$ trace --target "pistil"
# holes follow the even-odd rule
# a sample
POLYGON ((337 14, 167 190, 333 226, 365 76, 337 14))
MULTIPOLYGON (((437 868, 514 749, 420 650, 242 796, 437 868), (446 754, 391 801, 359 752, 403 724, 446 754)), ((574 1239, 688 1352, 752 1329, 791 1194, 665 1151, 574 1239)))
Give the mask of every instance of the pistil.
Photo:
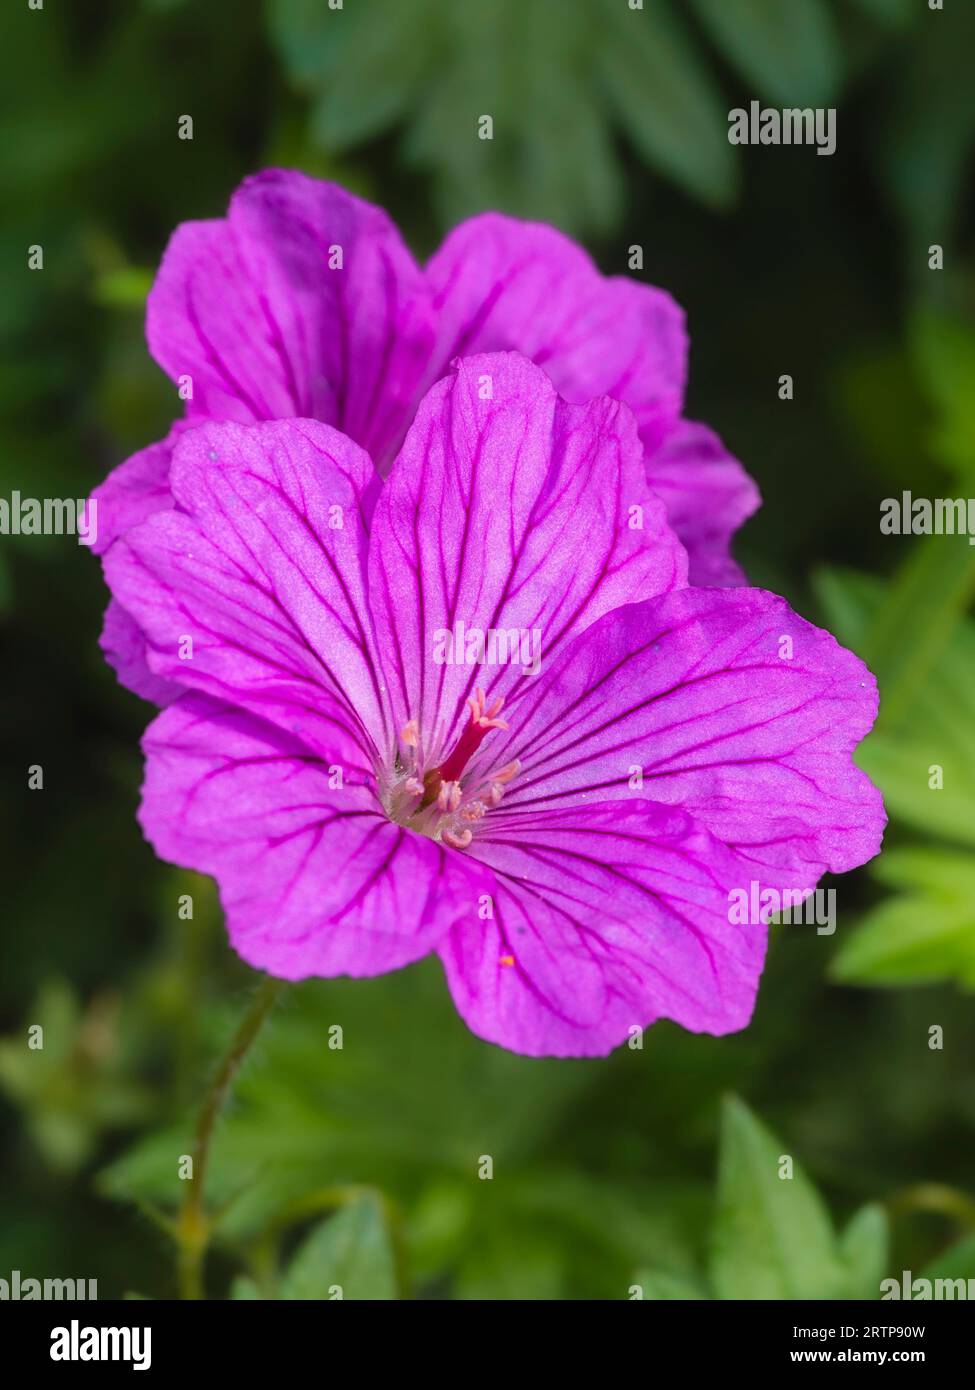
POLYGON ((510 762, 488 776, 468 777, 466 787, 461 779, 471 759, 491 729, 508 729, 507 722, 499 717, 504 698, 498 697, 489 706, 484 690, 480 688, 468 701, 471 716, 454 747, 439 766, 423 771, 420 730, 416 720, 410 720, 400 733, 403 754, 401 766, 407 774, 391 793, 389 812, 394 819, 420 833, 442 841, 456 850, 466 849, 473 840, 473 828, 502 799, 506 785, 517 773, 520 765, 517 761, 510 762))
POLYGON ((484 689, 478 688, 475 695, 467 700, 472 715, 453 750, 439 768, 441 778, 445 782, 458 780, 460 775, 488 732, 494 729, 507 730, 508 725, 506 721, 497 717, 504 703, 503 697, 497 697, 488 708, 484 689))

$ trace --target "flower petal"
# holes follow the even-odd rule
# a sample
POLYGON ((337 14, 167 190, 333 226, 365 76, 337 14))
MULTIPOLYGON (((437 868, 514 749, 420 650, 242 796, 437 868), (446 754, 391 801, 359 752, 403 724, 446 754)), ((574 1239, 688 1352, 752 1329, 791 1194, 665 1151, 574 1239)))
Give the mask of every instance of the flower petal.
POLYGON ((181 421, 174 425, 165 439, 137 452, 110 472, 106 479, 92 493, 92 498, 97 504, 97 536, 91 547, 96 554, 103 554, 118 537, 157 511, 170 509, 173 504, 169 475, 172 452, 186 424, 181 421))
POLYGON ((738 461, 725 448, 718 436, 706 426, 682 420, 668 432, 657 449, 646 457, 648 485, 665 501, 669 520, 688 552, 690 584, 697 586, 730 586, 746 584, 744 574, 729 554, 731 538, 743 522, 758 509, 762 501, 757 486, 738 461))
POLYGON ((247 963, 286 979, 343 974, 363 976, 398 968, 425 955, 455 922, 476 915, 478 896, 491 876, 473 861, 389 822, 377 804, 372 777, 348 742, 328 761, 286 732, 231 706, 191 693, 156 718, 145 734, 146 773, 139 819, 147 838, 163 859, 217 878, 232 944, 247 963))
POLYGON ((147 635, 149 668, 158 676, 232 700, 328 746, 329 726, 337 721, 366 747, 385 744, 386 714, 365 595, 365 519, 376 474, 368 457, 345 437, 315 421, 281 421, 252 426, 206 424, 184 433, 174 453, 170 479, 178 509, 158 513, 117 540, 103 560, 112 591, 147 635))
POLYGON ((107 607, 99 643, 107 661, 112 666, 121 685, 144 699, 163 707, 183 693, 181 686, 153 673, 147 663, 147 648, 145 635, 129 612, 113 597, 107 607))
POLYGON ((313 417, 339 427, 379 460, 394 450, 402 435, 432 343, 428 290, 399 233, 383 211, 332 185, 292 171, 271 168, 246 180, 234 194, 226 220, 182 224, 172 237, 149 299, 146 334, 154 357, 173 378, 192 378, 191 415, 246 422, 289 417, 313 417))
POLYGON ((438 376, 454 356, 515 349, 545 368, 562 396, 578 404, 606 394, 623 401, 633 409, 646 447, 654 447, 665 428, 680 415, 686 376, 687 342, 683 313, 667 293, 624 277, 604 278, 581 248, 552 228, 489 212, 466 221, 449 234, 426 268, 438 321, 438 338, 433 360, 438 376))
POLYGON ((511 731, 496 741, 496 757, 521 760, 521 772, 492 818, 530 808, 636 795, 683 808, 718 838, 761 866, 766 885, 799 889, 812 886, 827 869, 838 872, 857 866, 877 853, 885 820, 879 792, 852 762, 851 753, 873 724, 877 706, 876 682, 862 663, 829 635, 797 617, 782 599, 761 590, 689 589, 619 611, 590 628, 530 689, 522 689, 509 711, 511 731))
MULTIPOLYGON (((173 499, 169 479, 172 451, 186 424, 181 421, 173 425, 165 440, 139 451, 113 470, 99 487, 93 490, 92 499, 97 505, 97 537, 91 549, 102 555, 118 537, 156 512, 173 508, 173 499)), ((103 653, 123 686, 145 699, 161 705, 168 704, 179 692, 180 687, 153 674, 147 665, 145 637, 135 619, 113 598, 107 607, 100 642, 103 653)))
POLYGON ((516 353, 468 357, 426 396, 377 504, 369 551, 370 597, 397 723, 417 718, 426 734, 441 720, 443 744, 453 739, 466 717, 465 702, 479 684, 494 698, 538 678, 524 674, 522 656, 510 664, 467 664, 458 646, 454 663, 445 663, 442 636, 462 622, 467 630, 537 633, 542 665, 552 660, 568 640, 610 609, 684 584, 686 556, 665 522, 663 505, 647 489, 633 417, 626 407, 605 398, 577 407, 560 400, 544 372, 516 353))
POLYGON ((602 1055, 658 1018, 670 1018, 692 1031, 722 1034, 745 1027, 751 1015, 765 951, 765 925, 733 925, 728 896, 748 872, 741 860, 683 812, 646 801, 602 803, 514 816, 487 828, 469 852, 491 866, 497 880, 491 920, 459 923, 440 947, 453 997, 462 1016, 476 1034, 510 1049, 532 1055, 602 1055))

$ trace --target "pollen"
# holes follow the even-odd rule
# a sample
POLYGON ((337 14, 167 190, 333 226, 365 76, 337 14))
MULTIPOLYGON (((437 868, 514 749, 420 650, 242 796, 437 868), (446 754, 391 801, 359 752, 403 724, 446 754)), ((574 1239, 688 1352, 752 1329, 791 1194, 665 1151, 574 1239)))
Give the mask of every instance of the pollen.
POLYGON ((520 763, 512 760, 486 776, 479 769, 470 770, 471 759, 491 732, 508 730, 508 722, 500 716, 504 701, 500 695, 489 702, 484 690, 480 688, 467 700, 468 718, 453 748, 437 762, 424 756, 438 738, 430 739, 428 730, 421 730, 418 719, 411 719, 401 728, 391 776, 384 799, 390 819, 458 850, 467 849, 492 809, 500 804, 508 783, 519 773, 520 763))

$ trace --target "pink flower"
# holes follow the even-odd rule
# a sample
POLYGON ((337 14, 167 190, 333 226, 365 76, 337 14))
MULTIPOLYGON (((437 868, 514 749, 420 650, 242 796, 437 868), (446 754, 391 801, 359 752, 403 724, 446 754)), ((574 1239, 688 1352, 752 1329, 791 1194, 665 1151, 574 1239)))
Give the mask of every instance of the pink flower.
MULTIPOLYGON (((579 404, 605 394, 629 404, 637 420, 647 480, 665 503, 671 523, 689 554, 692 582, 711 586, 744 582, 729 553, 730 537, 760 503, 756 486, 711 430, 681 418, 688 349, 683 315, 667 293, 624 277, 603 278, 580 247, 550 227, 488 213, 459 225, 421 271, 385 213, 337 187, 294 172, 269 169, 245 181, 234 195, 226 219, 180 225, 171 240, 149 299, 146 337, 157 361, 186 394, 186 421, 225 420, 247 423, 291 417, 314 418, 334 426, 365 448, 385 475, 423 396, 458 355, 516 349, 543 367, 565 399, 579 404)), ((171 455, 181 424, 166 440, 142 451, 117 469, 99 490, 100 550, 150 512, 173 505, 168 481, 171 455)), ((173 692, 148 678, 131 615, 117 607, 108 617, 102 644, 124 683, 149 698, 165 701, 173 692)))
POLYGON ((217 878, 234 947, 250 963, 284 978, 390 971, 437 950, 459 1011, 476 1034, 525 1054, 602 1054, 659 1017, 714 1035, 742 1028, 750 1017, 765 954, 765 924, 729 913, 730 897, 750 885, 808 893, 824 872, 849 870, 877 852, 884 820, 879 794, 850 758, 876 715, 876 686, 860 661, 763 590, 686 588, 686 556, 647 481, 642 423, 625 405, 604 397, 581 406, 560 399, 543 371, 516 353, 469 356, 426 394, 384 483, 359 445, 316 420, 205 424, 179 432, 171 454, 172 504, 124 531, 104 558, 114 595, 145 636, 148 672, 179 695, 147 730, 142 826, 160 856, 217 878), (514 635, 540 635, 528 662, 514 635))

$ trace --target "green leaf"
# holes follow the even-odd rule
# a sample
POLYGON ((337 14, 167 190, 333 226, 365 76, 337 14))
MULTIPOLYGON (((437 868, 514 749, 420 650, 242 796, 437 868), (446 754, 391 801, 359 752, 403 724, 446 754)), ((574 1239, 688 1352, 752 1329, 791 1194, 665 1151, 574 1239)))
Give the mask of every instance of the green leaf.
POLYGON ((975 668, 975 624, 963 618, 968 562, 959 567, 942 543, 912 557, 910 583, 905 589, 898 580, 895 588, 912 596, 894 604, 880 580, 848 571, 821 571, 815 578, 816 591, 830 625, 841 640, 876 663, 881 691, 881 706, 877 729, 859 749, 858 761, 880 785, 891 811, 906 822, 950 839, 975 843, 975 696, 970 675, 975 668), (950 610, 949 618, 938 617, 938 600, 925 599, 925 576, 933 581, 941 570, 941 606, 950 610), (893 654, 897 630, 908 649, 904 666, 891 665, 884 653, 893 654), (928 770, 934 763, 944 767, 944 787, 940 790, 928 789, 928 770), (929 632, 915 641, 909 632, 922 629, 926 600, 929 632), (956 575, 952 593, 944 590, 950 574, 956 575), (902 612, 900 630, 896 621, 898 608, 902 612))
POLYGON ((477 1301, 562 1301, 569 1297, 566 1281, 567 1252, 564 1244, 545 1237, 540 1233, 521 1229, 505 1218, 484 1232, 477 1246, 468 1248, 457 1272, 456 1298, 477 1301))
POLYGON ((729 1097, 723 1109, 716 1215, 713 1232, 709 1275, 718 1298, 756 1300, 834 1298, 842 1295, 845 1276, 830 1221, 821 1199, 793 1157, 793 1177, 780 1178, 780 1161, 785 1155, 783 1145, 756 1118, 739 1099, 729 1097))
POLYGON ((24 1111, 25 1126, 50 1167, 67 1172, 85 1163, 101 1130, 126 1127, 141 1120, 147 1110, 147 1095, 126 1077, 119 1043, 117 1013, 113 999, 95 997, 84 1012, 70 986, 60 980, 49 981, 41 990, 27 1018, 12 1037, 0 1039, 0 1090, 24 1111), (28 1027, 41 1026, 43 1046, 36 1049, 28 1046, 28 1027))
POLYGON ((646 1301, 695 1301, 704 1300, 707 1296, 697 1284, 684 1277, 675 1275, 665 1271, 648 1268, 638 1271, 634 1278, 633 1283, 642 1289, 642 1298, 646 1301))
POLYGON ((879 1298, 881 1281, 885 1275, 889 1254, 889 1222, 886 1211, 879 1204, 870 1204, 858 1209, 839 1238, 839 1253, 847 1271, 850 1298, 861 1300, 873 1300, 879 1298))
POLYGON ((245 1276, 238 1276, 233 1281, 230 1292, 231 1299, 235 1301, 252 1300, 261 1300, 261 1295, 257 1285, 253 1280, 245 1276))
POLYGON ((975 8, 970 4, 948 4, 943 12, 925 12, 898 87, 894 107, 878 145, 878 157, 886 185, 907 230, 909 259, 921 275, 927 275, 928 244, 950 245, 962 206, 968 157, 975 137, 975 103, 971 99, 971 55, 975 41, 975 8))
POLYGON ((666 0, 649 0, 645 11, 634 11, 619 0, 592 0, 586 5, 567 5, 561 0, 493 0, 490 5, 444 5, 438 0, 371 0, 334 11, 314 0, 271 0, 271 33, 292 80, 311 100, 310 135, 318 147, 334 155, 403 122, 405 159, 434 175, 443 220, 451 222, 487 207, 547 220, 565 228, 609 232, 619 219, 623 185, 610 119, 617 118, 648 162, 694 195, 717 207, 728 202, 735 191, 737 163, 727 139, 727 105, 666 0), (493 120, 492 138, 480 138, 479 123, 485 115, 493 120))
POLYGON ((861 647, 868 631, 872 616, 882 600, 882 584, 876 577, 848 569, 822 567, 814 573, 812 582, 815 595, 825 614, 826 624, 842 644, 856 650, 861 647))
POLYGON ((615 223, 620 203, 620 175, 605 116, 592 94, 593 47, 596 36, 590 11, 548 0, 525 6, 518 0, 497 0, 490 6, 453 6, 440 13, 446 54, 406 137, 405 148, 409 162, 436 170, 443 218, 449 222, 491 206, 522 216, 544 218, 564 227, 585 226, 604 231, 615 223), (479 139, 479 123, 485 115, 493 120, 492 139, 479 139))
POLYGON ((931 451, 968 484, 975 476, 975 332, 967 321, 929 307, 917 313, 912 327, 911 341, 918 370, 937 417, 930 441, 931 451))
POLYGON ((360 26, 357 16, 361 7, 335 10, 318 0, 269 0, 268 23, 271 36, 287 69, 296 83, 304 89, 313 91, 333 74, 348 46, 348 37, 360 26))
MULTIPOLYGON (((406 970, 360 983, 351 991, 341 982, 309 982, 294 988, 235 1085, 235 1099, 214 1136, 207 1191, 215 1208, 233 1199, 219 1225, 226 1238, 246 1239, 258 1234, 277 1213, 339 1173, 354 1175, 356 1182, 400 1194, 471 1169, 472 1155, 490 1152, 497 1162, 519 1164, 558 1129, 575 1098, 598 1080, 598 1061, 567 1068, 556 1059, 541 1059, 528 1068, 521 1057, 480 1043, 459 1021, 435 959, 406 970), (380 1015, 389 1045, 400 1059, 394 1085, 383 1052, 363 1045, 380 1015), (327 1047, 329 1024, 344 1028, 344 1050, 327 1047)), ((99 1190, 118 1199, 144 1198, 166 1208, 182 1196, 174 1156, 190 1151, 192 1111, 184 1110, 180 1125, 142 1138, 99 1174, 99 1190)), ((236 1021, 237 1008, 232 1002, 225 1009, 204 1011, 214 1061, 236 1021)))
POLYGON ((950 649, 975 590, 975 547, 969 546, 963 537, 929 536, 915 543, 907 560, 885 591, 859 653, 876 674, 882 693, 884 726, 906 722, 914 701, 920 697, 940 658, 950 649))
POLYGON ((641 154, 651 165, 682 185, 688 192, 714 206, 728 205, 736 192, 738 167, 728 137, 727 104, 676 17, 661 0, 649 0, 644 11, 634 11, 615 0, 603 0, 604 36, 598 47, 598 69, 605 93, 641 154))
POLYGON ((888 341, 852 344, 843 353, 832 374, 837 407, 850 433, 850 442, 857 455, 889 492, 916 487, 918 482, 918 459, 923 447, 924 433, 929 424, 929 405, 918 377, 917 366, 908 345, 901 341, 888 341))
MULTIPOLYGON (((369 5, 351 5, 343 11, 331 11, 319 4, 317 8, 321 33, 321 66, 316 74, 318 95, 311 117, 311 137, 333 153, 342 151, 387 129, 411 109, 436 66, 436 46, 417 40, 434 18, 431 0, 416 0, 408 6, 397 0, 370 0, 369 5)), ((278 0, 277 10, 289 8, 278 0)))
POLYGON ((841 71, 841 53, 829 10, 820 0, 704 0, 693 0, 693 6, 709 35, 746 82, 754 84, 759 95, 784 108, 829 105, 838 88, 841 71))
POLYGON ((975 899, 975 857, 940 848, 910 847, 889 850, 871 866, 873 876, 888 887, 914 889, 950 900, 963 901, 969 898, 975 899))
POLYGON ((281 1284, 280 1297, 286 1300, 327 1300, 340 1294, 342 1299, 392 1300, 397 1297, 394 1255, 378 1197, 366 1194, 317 1225, 296 1253, 281 1284))
POLYGON ((975 1233, 963 1237, 929 1263, 921 1273, 921 1277, 931 1280, 940 1279, 975 1279, 975 1233))
MULTIPOLYGON (((956 980, 968 987, 975 986, 975 902, 968 898, 914 892, 885 900, 865 915, 854 934, 845 940, 829 966, 833 978, 847 984, 926 984, 945 979, 956 980)), ((971 879, 971 860, 959 860, 957 866, 971 879)))
MULTIPOLYGON (((912 736, 872 734, 858 751, 857 762, 881 789, 889 814, 916 828, 950 841, 975 845, 975 761, 967 743, 940 727, 922 729, 912 736), (928 785, 935 767, 942 768, 943 785, 939 788, 928 785)), ((955 717, 954 707, 945 710, 945 722, 955 717)))
POLYGON ((903 29, 909 27, 918 17, 920 8, 915 0, 855 0, 861 9, 883 26, 892 29, 903 29))
POLYGON ((147 297, 153 283, 153 271, 138 267, 123 267, 103 272, 97 278, 94 289, 95 302, 106 308, 144 311, 147 297))

